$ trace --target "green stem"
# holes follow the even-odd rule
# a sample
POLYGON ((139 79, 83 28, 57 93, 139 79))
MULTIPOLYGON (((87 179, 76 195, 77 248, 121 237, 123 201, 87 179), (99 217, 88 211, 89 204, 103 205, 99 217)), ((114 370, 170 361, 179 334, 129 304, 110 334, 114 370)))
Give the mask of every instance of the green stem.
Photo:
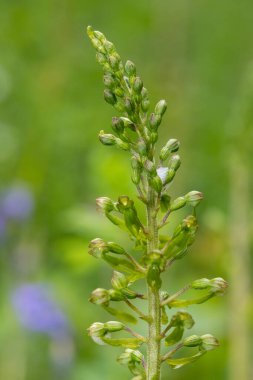
MULTIPOLYGON (((149 323, 149 332, 147 346, 147 380, 160 380, 160 350, 161 318, 159 290, 148 285, 148 290, 149 315, 151 319, 149 323)), ((158 248, 158 230, 157 221, 156 198, 156 194, 153 189, 152 190, 149 185, 148 193, 147 216, 147 222, 149 234, 148 240, 147 253, 150 254, 154 250, 158 248)))

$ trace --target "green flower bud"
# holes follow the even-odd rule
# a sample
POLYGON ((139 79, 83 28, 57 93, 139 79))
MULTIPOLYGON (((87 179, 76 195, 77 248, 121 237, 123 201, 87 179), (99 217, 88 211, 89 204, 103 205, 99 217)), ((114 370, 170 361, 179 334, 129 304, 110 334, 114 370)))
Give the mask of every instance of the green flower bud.
POLYGON ((104 46, 107 52, 110 53, 114 53, 116 51, 115 48, 114 44, 111 42, 110 41, 106 40, 104 44, 104 46))
POLYGON ((115 54, 109 56, 109 63, 111 67, 114 71, 117 71, 119 67, 120 62, 120 58, 118 54, 117 53, 113 53, 115 54))
POLYGON ((169 156, 170 154, 175 152, 178 151, 180 144, 178 140, 174 139, 170 139, 166 144, 161 150, 160 155, 160 159, 161 161, 165 161, 169 156))
POLYGON ((92 292, 90 297, 89 300, 92 303, 99 305, 108 305, 110 298, 109 294, 107 290, 102 288, 97 288, 92 292))
POLYGON ((96 199, 96 204, 98 208, 106 212, 110 212, 115 209, 114 203, 110 198, 106 197, 100 197, 96 199))
POLYGON ((124 213, 125 210, 130 209, 134 207, 134 204, 132 200, 127 196, 121 196, 118 198, 118 202, 117 206, 118 210, 122 213, 124 213))
POLYGON ((124 123, 122 119, 118 117, 113 117, 112 120, 112 127, 113 131, 120 135, 121 134, 124 132, 124 123))
POLYGON ((114 321, 109 321, 105 323, 104 322, 104 327, 107 331, 108 332, 115 332, 120 331, 124 329, 124 324, 120 323, 122 322, 114 321))
POLYGON ((150 115, 149 124, 150 128, 156 131, 161 123, 162 117, 161 119, 161 115, 157 115, 153 113, 150 115))
POLYGON ((119 245, 116 243, 112 242, 108 242, 107 245, 108 250, 113 253, 118 254, 125 254, 125 250, 119 245))
POLYGON ((99 31, 94 31, 94 35, 103 45, 106 41, 106 39, 104 35, 99 31))
POLYGON ((163 184, 161 178, 157 175, 153 177, 150 177, 149 179, 149 183, 152 188, 158 193, 160 193, 162 189, 163 184))
POLYGON ((99 139, 103 145, 115 145, 116 143, 116 137, 114 135, 110 134, 105 134, 103 130, 101 130, 99 134, 99 139))
POLYGON ((200 202, 203 198, 203 193, 202 193, 198 191, 191 191, 185 195, 186 201, 188 204, 194 207, 196 207, 200 202))
POLYGON ((124 296, 121 291, 114 289, 109 289, 108 292, 109 296, 111 301, 120 301, 124 300, 125 297, 124 296))
POLYGON ((217 295, 223 295, 225 292, 228 286, 228 284, 223 278, 219 277, 210 280, 211 291, 217 295))
POLYGON ((134 111, 134 105, 131 99, 129 98, 125 98, 125 99, 124 103, 126 112, 131 115, 134 111))
POLYGON ((140 352, 136 350, 131 349, 127 349, 118 357, 117 361, 121 364, 125 365, 137 363, 141 363, 144 358, 143 354, 140 352))
POLYGON ((108 252, 108 248, 106 243, 101 239, 99 238, 97 238, 90 241, 88 248, 88 253, 97 258, 100 258, 102 254, 108 252))
POLYGON ((179 155, 173 155, 169 161, 169 165, 168 163, 169 168, 175 171, 177 171, 181 164, 181 160, 179 155))
POLYGON ((202 335, 201 338, 202 341, 201 348, 207 351, 212 350, 219 346, 219 342, 215 337, 210 334, 204 334, 206 335, 202 335))
POLYGON ((203 278, 195 280, 191 283, 191 288, 193 289, 200 290, 209 289, 210 287, 210 280, 206 278, 203 278))
POLYGON ((167 108, 167 104, 165 100, 160 100, 157 104, 155 108, 155 114, 158 115, 163 116, 163 115, 165 112, 167 108))
POLYGON ((108 74, 104 75, 103 79, 105 87, 106 87, 111 90, 115 88, 116 84, 115 79, 111 74, 107 73, 108 74))
POLYGON ((98 322, 94 322, 88 329, 88 332, 90 336, 97 337, 101 337, 105 335, 106 331, 106 330, 103 323, 98 322))
POLYGON ((145 87, 143 87, 141 93, 142 98, 144 99, 148 99, 149 98, 148 91, 145 87))
POLYGON ((135 185, 138 185, 140 182, 141 176, 141 172, 139 170, 135 169, 133 169, 131 177, 132 181, 135 185))
POLYGON ((147 112, 150 106, 150 102, 147 98, 145 101, 144 99, 141 103, 141 107, 143 112, 147 112))
POLYGON ((155 143, 157 142, 158 138, 158 133, 156 132, 151 132, 150 137, 150 142, 154 144, 155 143))
POLYGON ((134 131, 135 131, 136 127, 135 129, 135 124, 129 119, 125 117, 120 117, 120 118, 123 122, 125 127, 127 127, 134 131))
POLYGON ((202 342, 202 341, 201 337, 196 335, 193 335, 188 337, 183 340, 183 346, 188 347, 193 347, 200 346, 202 342))
POLYGON ((156 168, 155 164, 151 161, 147 159, 146 159, 143 164, 143 165, 146 170, 151 176, 155 176, 156 174, 156 168))
POLYGON ((133 91, 134 89, 135 93, 140 94, 142 90, 143 86, 143 83, 140 77, 136 77, 133 84, 133 91))
POLYGON ((176 199, 171 203, 170 210, 173 211, 177 210, 185 206, 186 202, 186 201, 185 197, 179 197, 176 199))
POLYGON ((123 141, 119 138, 116 138, 115 141, 116 141, 116 145, 120 148, 127 151, 128 149, 129 151, 129 144, 123 141))
POLYGON ((120 87, 116 87, 114 90, 115 95, 118 97, 123 98, 124 96, 124 92, 122 88, 120 87))
POLYGON ((96 59, 99 64, 103 65, 107 64, 107 60, 106 56, 102 53, 98 52, 96 55, 96 59))
POLYGON ((111 283, 114 289, 116 290, 120 290, 127 287, 128 285, 128 280, 126 276, 120 272, 116 271, 114 271, 113 274, 111 281, 111 283))
POLYGON ((146 157, 147 155, 147 146, 144 140, 142 139, 140 139, 137 144, 138 151, 142 157, 143 156, 146 157))
POLYGON ((125 65, 125 71, 126 73, 129 77, 137 75, 136 74, 136 67, 134 63, 132 61, 128 60, 125 65))
POLYGON ((117 100, 117 99, 114 93, 108 89, 105 89, 104 92, 104 98, 107 103, 112 105, 116 104, 117 100))
POLYGON ((132 156, 131 159, 131 163, 132 169, 138 169, 138 170, 142 168, 142 164, 141 163, 136 156, 132 156))

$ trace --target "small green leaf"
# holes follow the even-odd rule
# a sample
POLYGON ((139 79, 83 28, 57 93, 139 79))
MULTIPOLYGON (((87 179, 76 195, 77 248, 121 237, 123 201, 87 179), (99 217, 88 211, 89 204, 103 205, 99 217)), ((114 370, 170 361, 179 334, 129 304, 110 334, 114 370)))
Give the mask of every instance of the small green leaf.
POLYGON ((108 306, 104 306, 103 308, 109 313, 119 319, 123 321, 124 322, 135 324, 137 323, 137 319, 133 316, 130 314, 119 310, 108 306))
POLYGON ((206 353, 206 351, 201 351, 194 355, 189 357, 179 358, 171 358, 166 360, 166 361, 172 369, 177 369, 182 367, 187 364, 193 363, 206 353))
POLYGON ((102 338, 103 342, 112 346, 121 346, 121 347, 134 349, 139 347, 139 346, 143 344, 143 340, 136 338, 128 338, 116 339, 104 337, 102 338))
POLYGON ((184 332, 184 328, 183 327, 179 325, 180 326, 175 327, 171 333, 166 337, 165 342, 166 346, 170 346, 175 344, 180 341, 182 337, 184 332))

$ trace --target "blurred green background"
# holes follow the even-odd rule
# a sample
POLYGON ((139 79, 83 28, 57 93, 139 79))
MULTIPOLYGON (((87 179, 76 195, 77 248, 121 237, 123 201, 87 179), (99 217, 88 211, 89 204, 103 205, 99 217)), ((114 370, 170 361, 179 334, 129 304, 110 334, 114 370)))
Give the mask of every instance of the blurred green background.
POLYGON ((97 346, 87 337, 86 330, 93 321, 113 319, 96 306, 88 303, 89 294, 96 287, 108 287, 111 270, 87 254, 87 246, 90 239, 99 237, 130 245, 129 241, 96 212, 95 198, 100 196, 116 197, 123 193, 135 197, 130 179, 130 167, 127 155, 123 152, 104 147, 98 142, 97 135, 100 129, 110 130, 110 119, 115 113, 103 100, 102 72, 95 60, 95 53, 85 33, 86 26, 90 24, 102 31, 114 42, 123 59, 133 59, 149 91, 153 106, 161 97, 168 100, 168 110, 161 128, 161 146, 170 136, 181 141, 182 166, 171 191, 174 197, 195 189, 205 192, 205 200, 198 210, 200 227, 197 241, 186 258, 175 265, 164 281, 169 291, 176 290, 196 278, 222 276, 230 281, 228 296, 189 308, 196 322, 193 332, 203 334, 208 332, 220 337, 221 347, 194 364, 173 372, 164 366, 163 379, 249 380, 253 377, 252 358, 253 316, 250 278, 252 274, 252 198, 253 54, 253 0, 230 1, 145 0, 111 1, 64 0, 60 1, 1 0, 0 6, 0 296, 0 378, 4 380, 98 380, 129 379, 129 372, 114 361, 121 349, 97 346))

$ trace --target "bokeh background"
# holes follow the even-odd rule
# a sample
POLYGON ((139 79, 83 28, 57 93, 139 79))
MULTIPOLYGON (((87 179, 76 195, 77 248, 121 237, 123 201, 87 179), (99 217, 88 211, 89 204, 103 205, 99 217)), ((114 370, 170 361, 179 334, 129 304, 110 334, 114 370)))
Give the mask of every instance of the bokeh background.
POLYGON ((120 1, 54 0, 34 1, 1 0, 0 5, 0 313, 0 378, 6 380, 98 380, 129 379, 129 372, 114 361, 121 349, 97 346, 87 337, 86 328, 95 320, 107 321, 112 318, 86 300, 95 287, 108 287, 111 270, 87 254, 87 246, 90 239, 97 237, 124 242, 126 248, 131 244, 96 211, 94 198, 105 195, 114 198, 124 193, 136 197, 130 179, 130 167, 127 155, 123 152, 104 147, 98 142, 97 135, 100 129, 110 130, 110 119, 115 113, 103 100, 102 71, 95 61, 95 53, 84 32, 88 23, 102 31, 115 43, 122 58, 134 60, 150 93, 153 106, 161 97, 168 100, 168 110, 161 128, 161 145, 171 136, 181 141, 182 166, 171 191, 174 197, 194 189, 204 191, 205 200, 198 210, 200 227, 197 241, 186 258, 176 264, 164 280, 168 291, 177 290, 195 278, 222 276, 230 281, 228 296, 189 308, 196 322, 193 332, 202 334, 208 332, 219 337, 222 346, 196 363, 176 371, 164 367, 164 379, 248 380, 253 378, 252 366, 253 308, 250 279, 252 272, 252 170, 253 102, 253 0, 194 0, 137 0, 120 1))

